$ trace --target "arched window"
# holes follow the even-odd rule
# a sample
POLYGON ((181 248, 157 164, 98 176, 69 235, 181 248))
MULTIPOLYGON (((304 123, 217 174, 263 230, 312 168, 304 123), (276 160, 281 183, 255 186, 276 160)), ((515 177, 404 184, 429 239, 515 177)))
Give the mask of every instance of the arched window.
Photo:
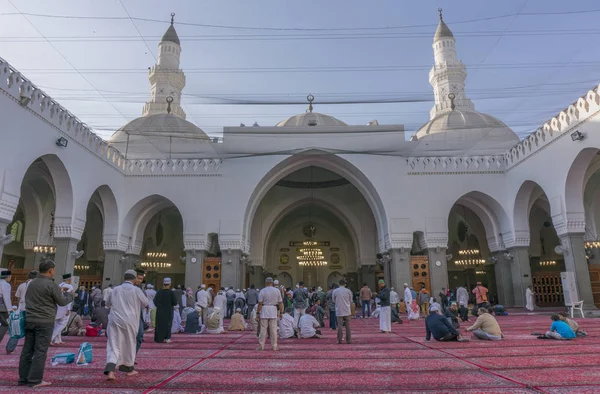
POLYGON ((16 220, 18 221, 13 222, 10 227, 10 232, 14 237, 14 241, 17 242, 21 242, 22 237, 23 233, 23 222, 20 220, 16 220))

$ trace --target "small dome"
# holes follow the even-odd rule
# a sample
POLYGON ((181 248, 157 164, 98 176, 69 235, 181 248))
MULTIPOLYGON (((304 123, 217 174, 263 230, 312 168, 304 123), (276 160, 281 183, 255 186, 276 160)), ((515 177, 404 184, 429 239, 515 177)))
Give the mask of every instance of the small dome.
POLYGON ((275 126, 280 127, 302 127, 315 126, 319 127, 340 126, 347 126, 347 124, 336 118, 331 116, 319 113, 313 112, 309 112, 294 116, 280 122, 275 126))
POLYGON ((127 139, 127 135, 144 135, 148 137, 154 135, 162 137, 175 136, 181 137, 183 136, 187 137, 208 138, 204 131, 193 124, 178 116, 171 114, 154 114, 156 115, 145 116, 135 119, 120 128, 110 137, 109 141, 120 141, 127 139))
POLYGON ((449 28, 441 18, 440 21, 435 33, 433 42, 435 42, 442 39, 443 38, 453 38, 453 34, 449 28))
POLYGON ((501 121, 490 115, 468 110, 456 110, 456 109, 437 116, 421 127, 412 139, 445 140, 460 140, 477 141, 483 139, 491 143, 501 143, 512 142, 516 143, 520 141, 517 135, 507 126, 501 121))
POLYGON ((178 44, 176 45, 180 45, 180 41, 178 36, 174 28, 173 24, 171 24, 163 36, 161 40, 161 42, 172 42, 178 44))

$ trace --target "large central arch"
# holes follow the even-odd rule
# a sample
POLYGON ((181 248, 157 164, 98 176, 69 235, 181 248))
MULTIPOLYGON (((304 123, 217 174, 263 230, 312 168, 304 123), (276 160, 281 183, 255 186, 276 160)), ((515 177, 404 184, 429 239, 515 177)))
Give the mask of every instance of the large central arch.
POLYGON ((346 179, 359 190, 369 206, 375 219, 380 246, 388 233, 387 218, 382 200, 374 186, 364 174, 353 164, 339 156, 318 150, 311 151, 289 157, 275 166, 263 177, 254 190, 249 199, 244 218, 243 236, 247 243, 251 240, 252 223, 259 204, 268 191, 280 180, 290 174, 305 167, 314 166, 323 168, 336 173, 346 179))

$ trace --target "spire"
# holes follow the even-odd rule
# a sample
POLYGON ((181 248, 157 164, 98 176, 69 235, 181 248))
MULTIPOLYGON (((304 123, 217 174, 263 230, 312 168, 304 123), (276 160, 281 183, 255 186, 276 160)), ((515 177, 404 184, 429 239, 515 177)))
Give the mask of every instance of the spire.
POLYGON ((444 21, 441 7, 438 11, 440 20, 433 39, 434 65, 429 74, 429 80, 434 92, 435 103, 430 112, 431 119, 441 114, 449 112, 453 110, 474 110, 473 103, 465 96, 465 82, 467 74, 465 65, 458 59, 456 49, 456 41, 452 33, 444 21))
POLYGON ((308 103, 309 101, 309 106, 307 112, 308 113, 312 113, 313 111, 313 106, 314 96, 311 94, 310 93, 307 97, 308 103))
POLYGON ((443 8, 438 8, 439 15, 440 21, 434 36, 434 43, 444 38, 454 38, 453 34, 449 28, 443 20, 442 9, 443 8))
POLYGON ((162 37, 161 42, 172 42, 178 45, 180 45, 180 41, 174 27, 174 19, 175 13, 171 13, 171 23, 169 27, 162 37))

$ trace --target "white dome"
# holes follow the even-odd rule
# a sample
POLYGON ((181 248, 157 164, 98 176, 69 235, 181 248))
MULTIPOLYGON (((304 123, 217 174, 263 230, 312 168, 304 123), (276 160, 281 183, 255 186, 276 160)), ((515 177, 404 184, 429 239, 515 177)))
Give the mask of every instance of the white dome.
POLYGON ((518 143, 520 140, 516 134, 507 126, 501 121, 490 115, 468 110, 458 110, 456 109, 437 116, 422 126, 411 140, 428 140, 477 141, 484 140, 490 143, 518 143))
POLYGON ((302 127, 315 126, 319 127, 340 126, 347 126, 347 124, 336 118, 331 116, 319 113, 313 112, 309 112, 294 116, 280 122, 275 126, 280 127, 302 127))
POLYGON ((209 138, 200 128, 180 117, 175 114, 159 114, 140 117, 131 121, 116 131, 109 139, 110 142, 127 140, 127 135, 143 135, 150 138, 153 136, 160 137, 186 137, 209 138))

